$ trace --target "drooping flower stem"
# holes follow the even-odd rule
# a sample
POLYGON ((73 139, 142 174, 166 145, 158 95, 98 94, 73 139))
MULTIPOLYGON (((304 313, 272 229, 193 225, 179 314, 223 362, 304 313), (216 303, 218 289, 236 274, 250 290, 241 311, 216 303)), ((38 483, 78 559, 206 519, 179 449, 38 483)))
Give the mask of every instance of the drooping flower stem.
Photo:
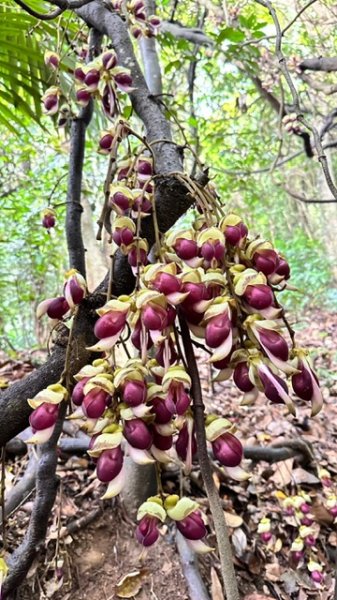
POLYGON ((188 367, 188 371, 192 381, 192 389, 193 405, 195 428, 197 441, 199 464, 207 495, 213 519, 221 565, 221 570, 223 581, 223 585, 227 600, 239 600, 239 594, 235 572, 233 564, 233 556, 228 531, 218 493, 215 486, 212 475, 212 469, 207 450, 207 445, 204 420, 204 406, 202 396, 199 374, 189 330, 185 320, 180 316, 179 318, 183 344, 188 367))

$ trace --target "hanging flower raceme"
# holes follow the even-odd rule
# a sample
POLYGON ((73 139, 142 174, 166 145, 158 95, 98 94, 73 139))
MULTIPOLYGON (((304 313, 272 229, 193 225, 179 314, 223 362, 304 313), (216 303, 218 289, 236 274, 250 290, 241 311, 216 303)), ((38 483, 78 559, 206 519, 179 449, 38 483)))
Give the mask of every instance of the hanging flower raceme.
POLYGON ((188 392, 191 386, 191 378, 182 366, 178 365, 169 367, 162 379, 162 388, 165 394, 166 392, 165 405, 171 415, 177 414, 179 416, 184 415, 191 403, 191 399, 188 392))
POLYGON ((235 429, 231 422, 226 419, 217 417, 210 415, 206 421, 206 438, 211 443, 214 456, 220 462, 228 476, 236 480, 241 481, 249 478, 249 474, 240 466, 243 458, 243 448, 241 443, 238 438, 234 435, 235 429))
POLYGON ((187 543, 194 552, 201 553, 208 553, 214 549, 206 545, 204 541, 203 541, 207 534, 207 530, 204 522, 204 518, 199 508, 199 504, 186 497, 180 498, 176 495, 170 495, 165 500, 164 506, 168 515, 176 524, 178 530, 184 537, 187 543))
POLYGON ((59 383, 57 384, 53 384, 41 391, 33 398, 28 400, 28 404, 34 409, 29 418, 30 423, 33 433, 33 437, 28 440, 29 443, 44 443, 51 437, 58 417, 60 403, 68 397, 67 390, 59 383))
POLYGON ((124 456, 121 447, 123 436, 121 427, 117 425, 112 425, 95 437, 91 449, 88 450, 88 454, 92 457, 97 460, 96 465, 97 478, 104 483, 108 483, 107 490, 101 499, 108 499, 118 495, 124 486, 126 474, 123 466, 124 462, 124 456))
POLYGON ((127 319, 132 303, 129 296, 120 296, 119 298, 108 301, 103 307, 97 310, 97 313, 101 316, 95 324, 94 333, 99 340, 100 341, 88 349, 101 352, 111 350, 121 335, 125 327, 127 319))
POLYGON ((146 547, 153 545, 158 540, 159 534, 159 529, 160 524, 165 522, 166 518, 166 512, 163 507, 163 503, 161 499, 157 497, 151 497, 138 508, 137 519, 139 523, 136 530, 136 537, 139 543, 146 547))
POLYGON ((298 372, 292 376, 292 387, 297 396, 303 400, 311 403, 312 409, 312 416, 315 416, 321 410, 323 403, 323 398, 317 378, 310 363, 310 360, 306 351, 301 348, 296 348, 293 352, 294 356, 293 365, 298 372))
POLYGON ((210 360, 212 363, 226 358, 231 352, 233 344, 233 334, 232 311, 230 305, 230 298, 220 298, 215 299, 206 311, 204 316, 204 320, 206 324, 205 333, 205 343, 215 351, 210 360))
POLYGON ((231 246, 241 248, 244 246, 247 237, 248 231, 247 227, 242 221, 240 217, 234 214, 230 214, 220 220, 219 229, 223 232, 227 243, 231 246))

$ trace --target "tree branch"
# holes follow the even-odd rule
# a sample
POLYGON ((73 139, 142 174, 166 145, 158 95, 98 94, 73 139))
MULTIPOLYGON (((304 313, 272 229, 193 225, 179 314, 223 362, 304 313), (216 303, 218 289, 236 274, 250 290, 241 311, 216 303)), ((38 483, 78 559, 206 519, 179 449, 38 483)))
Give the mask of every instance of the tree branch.
POLYGON ((311 58, 305 59, 298 65, 302 72, 308 70, 315 71, 332 72, 337 71, 337 57, 330 57, 332 58, 324 57, 319 57, 315 58, 311 58))
POLYGON ((179 320, 186 360, 190 377, 192 381, 192 390, 194 418, 198 451, 200 469, 209 502, 210 508, 213 518, 219 553, 224 587, 227 600, 239 600, 239 594, 233 562, 233 558, 228 531, 217 489, 216 489, 212 475, 212 469, 207 450, 207 444, 205 428, 204 407, 201 390, 199 373, 195 358, 189 330, 184 318, 180 316, 179 320))
MULTIPOLYGON (((140 40, 140 47, 144 69, 145 79, 150 92, 154 95, 162 95, 162 81, 161 70, 156 47, 156 37, 146 37, 142 36, 140 40)), ((156 13, 156 5, 155 0, 146 0, 145 5, 148 16, 156 13)))

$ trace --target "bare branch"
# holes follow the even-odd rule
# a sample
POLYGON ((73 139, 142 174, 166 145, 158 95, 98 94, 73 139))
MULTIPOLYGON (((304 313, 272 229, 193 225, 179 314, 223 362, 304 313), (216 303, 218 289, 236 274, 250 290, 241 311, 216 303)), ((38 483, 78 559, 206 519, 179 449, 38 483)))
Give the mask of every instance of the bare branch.
POLYGON ((317 71, 332 72, 337 71, 337 57, 328 58, 322 57, 318 57, 316 58, 309 58, 304 60, 298 65, 302 72, 308 70, 317 71))
MULTIPOLYGON (((144 69, 145 79, 150 92, 154 95, 162 95, 162 78, 160 65, 156 47, 156 41, 155 37, 144 37, 142 36, 140 40, 140 47, 144 69)), ((146 0, 145 5, 148 15, 156 14, 156 4, 154 0, 146 0)))
POLYGON ((287 66, 285 57, 282 51, 282 32, 276 12, 272 4, 269 0, 254 0, 263 7, 267 8, 274 22, 276 30, 276 34, 275 53, 278 59, 280 69, 287 83, 291 93, 293 102, 293 109, 297 116, 299 121, 313 134, 315 146, 318 155, 318 159, 321 164, 327 184, 333 196, 337 201, 337 189, 334 183, 329 167, 326 155, 325 155, 318 130, 304 119, 300 105, 299 97, 287 66))

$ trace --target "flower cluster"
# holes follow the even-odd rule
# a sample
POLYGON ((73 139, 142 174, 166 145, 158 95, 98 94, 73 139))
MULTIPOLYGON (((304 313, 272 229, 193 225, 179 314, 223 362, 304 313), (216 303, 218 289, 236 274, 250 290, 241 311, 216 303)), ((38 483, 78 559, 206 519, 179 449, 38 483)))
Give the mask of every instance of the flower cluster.
POLYGON ((136 531, 136 538, 144 547, 148 547, 154 544, 157 540, 159 536, 159 526, 164 523, 167 517, 176 524, 177 529, 181 533, 192 550, 199 553, 205 553, 212 550, 203 540, 207 534, 207 530, 205 524, 205 517, 199 509, 199 505, 189 498, 185 497, 180 498, 176 495, 170 495, 165 498, 164 502, 160 497, 151 497, 139 507, 137 518, 139 522, 136 531))
MULTIPOLYGON (((93 60, 85 64, 78 64, 74 70, 75 90, 75 98, 77 103, 82 107, 87 106, 92 98, 96 98, 100 101, 104 113, 110 120, 119 113, 118 100, 117 95, 119 91, 130 93, 133 90, 130 70, 118 64, 117 56, 113 49, 104 52, 93 60)), ((60 108, 60 100, 62 96, 62 91, 59 86, 55 85, 46 90, 42 98, 45 113, 51 116, 57 114, 60 108)), ((51 68, 55 69, 59 68, 60 59, 56 53, 47 52, 45 60, 51 68)))
POLYGON ((129 27, 131 35, 138 40, 141 37, 154 37, 159 32, 161 22, 159 17, 156 15, 151 15, 147 16, 146 13, 145 2, 142 0, 131 0, 125 3, 124 0, 112 0, 111 3, 112 9, 121 14, 125 8, 128 14, 129 27))

